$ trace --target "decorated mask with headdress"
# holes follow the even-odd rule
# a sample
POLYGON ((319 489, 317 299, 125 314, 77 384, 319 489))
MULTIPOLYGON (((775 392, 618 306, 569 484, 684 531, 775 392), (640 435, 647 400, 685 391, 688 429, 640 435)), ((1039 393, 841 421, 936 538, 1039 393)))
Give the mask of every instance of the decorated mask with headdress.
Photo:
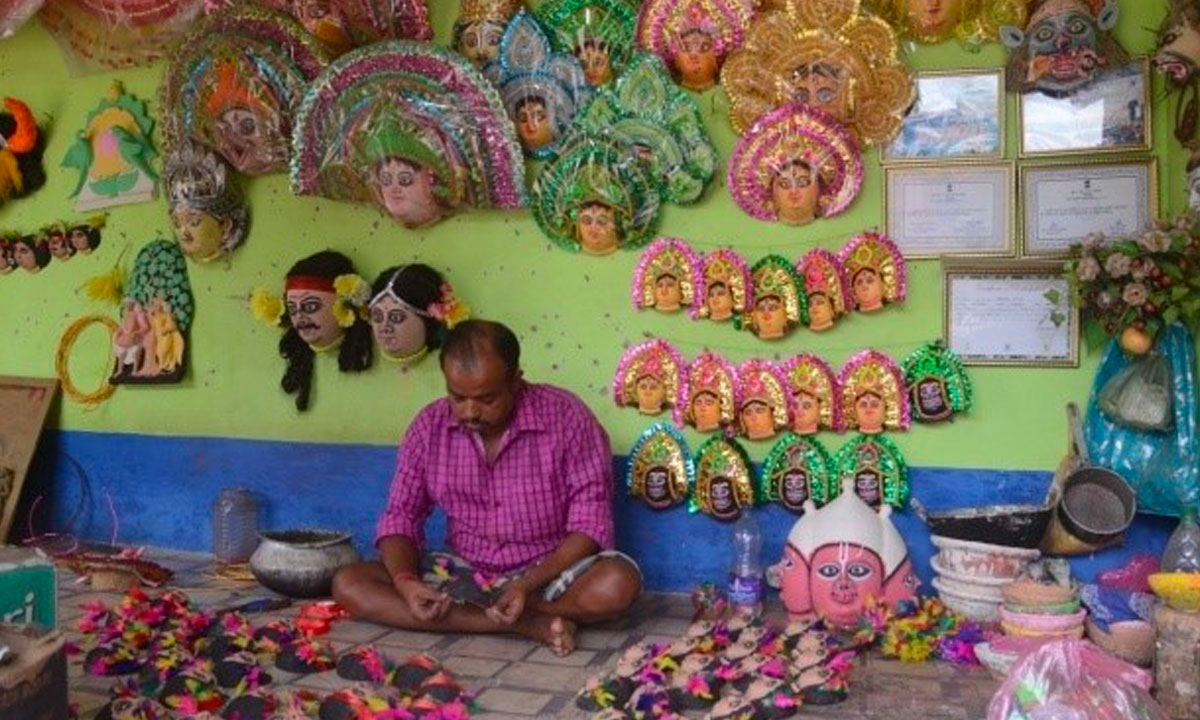
POLYGON ((717 519, 729 521, 737 519, 743 510, 752 507, 754 503, 754 493, 750 461, 743 447, 734 440, 720 436, 714 436, 705 441, 698 449, 695 456, 696 482, 691 502, 691 511, 700 511, 717 519))
POLYGON ((889 356, 874 350, 865 350, 855 355, 839 372, 838 379, 843 427, 847 429, 855 429, 866 435, 875 435, 887 430, 898 431, 907 430, 910 423, 908 396, 901 371, 889 356))
POLYGON ((808 327, 816 332, 831 328, 838 319, 850 310, 852 301, 848 280, 840 261, 835 254, 822 248, 814 248, 806 253, 797 263, 797 272, 803 278, 810 319, 808 327))
POLYGON ((366 47, 340 60, 310 86, 298 118, 291 174, 292 192, 360 203, 371 203, 408 228, 431 225, 462 207, 511 209, 525 205, 523 162, 515 131, 497 92, 469 62, 451 50, 412 41, 394 41, 366 47))
POLYGON ((984 43, 998 41, 1000 28, 1004 26, 1023 27, 1028 13, 1029 0, 866 0, 868 9, 887 20, 898 33, 923 43, 939 43, 955 37, 970 49, 976 50, 984 43))
POLYGON ((685 397, 675 407, 675 424, 692 426, 699 432, 705 433, 733 427, 736 422, 738 377, 735 367, 728 361, 715 353, 706 352, 697 356, 688 367, 685 397))
POLYGON ((0 111, 0 205, 9 200, 26 196, 40 188, 44 183, 46 178, 42 163, 45 142, 32 111, 24 102, 7 96, 0 111))
POLYGON ((114 81, 109 88, 108 94, 86 118, 85 125, 63 159, 62 166, 73 168, 79 173, 71 196, 76 199, 75 208, 80 211, 150 200, 154 197, 158 175, 150 163, 157 154, 151 138, 154 121, 147 112, 146 103, 126 92, 120 81, 114 81))
POLYGON ((760 360, 749 360, 739 366, 737 375, 738 429, 741 435, 751 440, 763 440, 772 438, 779 432, 788 428, 791 421, 791 402, 787 387, 787 380, 782 370, 771 362, 760 360))
POLYGON ((698 201, 716 170, 718 159, 695 100, 672 83, 658 57, 644 53, 636 53, 613 86, 600 88, 593 99, 576 119, 576 130, 589 135, 606 137, 619 143, 629 155, 646 165, 664 201, 682 204, 698 201))
POLYGON ((578 111, 590 99, 592 91, 585 78, 578 60, 569 53, 552 51, 550 40, 531 14, 521 10, 510 20, 501 40, 496 60, 487 64, 482 72, 498 88, 508 114, 514 123, 519 138, 527 155, 542 158, 553 156, 564 140, 578 111))
POLYGON ((719 322, 739 318, 754 304, 752 275, 749 267, 743 258, 730 248, 720 248, 705 255, 701 261, 702 271, 702 301, 693 306, 693 317, 702 317, 719 322))
POLYGON ((634 273, 632 295, 634 307, 638 309, 652 308, 665 313, 673 313, 685 308, 693 308, 699 300, 697 293, 703 285, 699 258, 685 241, 675 238, 660 238, 649 245, 643 252, 634 273))
POLYGON ((909 395, 911 412, 915 421, 931 423, 949 420, 955 414, 969 411, 973 403, 973 388, 965 367, 960 358, 940 341, 932 341, 921 346, 902 361, 901 368, 909 395))
POLYGON ((793 432, 803 436, 814 435, 821 430, 840 431, 842 427, 842 418, 838 382, 833 370, 824 360, 814 354, 802 353, 788 360, 783 367, 793 402, 793 432))
POLYGON ((384 357, 397 363, 410 364, 421 359, 430 351, 438 348, 447 331, 469 316, 469 307, 455 296, 453 289, 440 273, 428 265, 416 263, 388 268, 377 277, 371 288, 371 298, 368 305, 371 327, 374 339, 384 357))
POLYGON ((787 259, 778 255, 769 255, 757 261, 752 270, 753 292, 753 303, 744 314, 735 318, 735 322, 764 340, 775 340, 781 338, 798 325, 808 323, 807 296, 802 292, 803 282, 787 259))
POLYGON ((286 274, 284 298, 272 297, 263 288, 256 288, 251 295, 251 310, 255 317, 269 325, 282 328, 285 332, 279 343, 279 352, 287 364, 281 385, 285 392, 296 395, 295 405, 300 412, 308 409, 314 368, 314 353, 337 350, 339 369, 343 372, 360 372, 370 367, 372 360, 372 331, 367 319, 371 288, 357 273, 349 258, 337 251, 325 250, 302 259, 294 264, 286 274))
POLYGON ((754 13, 754 3, 749 0, 650 0, 643 3, 638 19, 637 38, 639 46, 655 53, 671 68, 681 86, 694 91, 704 91, 716 83, 724 59, 742 45, 754 13))
POLYGON ((137 255, 122 299, 121 318, 113 337, 114 367, 109 381, 113 384, 150 384, 179 382, 184 375, 186 362, 186 338, 193 318, 194 306, 185 259, 178 245, 166 240, 155 240, 144 246, 137 255))
POLYGON ((607 255, 619 249, 639 247, 649 239, 657 222, 660 203, 659 194, 645 167, 640 162, 632 162, 615 142, 583 136, 574 141, 540 171, 533 185, 533 206, 534 218, 545 234, 562 248, 594 255, 607 255))
POLYGON ((596 86, 605 84, 622 71, 633 49, 637 8, 627 0, 550 0, 540 6, 537 13, 544 26, 553 31, 556 49, 574 54, 580 60, 589 84, 596 86))
POLYGON ((830 486, 840 493, 841 489, 848 486, 853 488, 856 495, 869 506, 877 508, 884 504, 900 509, 906 507, 910 491, 909 472, 905 461, 898 447, 889 438, 879 435, 859 435, 844 444, 833 458, 834 479, 830 486))
POLYGON ((234 0, 248 3, 252 2, 290 14, 295 18, 336 57, 357 46, 393 39, 431 40, 433 35, 425 0, 234 0))
POLYGON ((687 384, 687 368, 676 348, 663 339, 654 339, 631 347, 623 355, 615 373, 613 383, 613 397, 618 407, 635 407, 643 414, 656 415, 678 403, 687 384))
MULTIPOLYGON (((1178 95, 1175 119, 1174 135, 1179 142, 1193 151, 1193 161, 1189 163, 1189 186, 1193 186, 1192 173, 1196 166, 1195 154, 1200 145, 1197 138, 1200 98, 1200 88, 1195 81, 1200 73, 1200 4, 1194 0, 1171 0, 1168 12, 1158 29, 1156 47, 1153 63, 1155 70, 1166 78, 1168 91, 1178 95)), ((1196 202, 1190 199, 1188 204, 1195 209, 1196 202)))
POLYGON ((496 59, 499 50, 501 39, 510 20, 523 6, 522 0, 463 0, 460 4, 459 14, 454 26, 453 37, 453 47, 480 69, 487 63, 496 59))
POLYGON ((830 0, 818 3, 789 0, 787 10, 762 13, 753 21, 743 47, 727 59, 720 80, 731 100, 730 118, 735 131, 742 132, 771 110, 791 102, 804 103, 831 116, 848 127, 861 144, 868 145, 889 142, 899 130, 902 119, 915 98, 915 87, 909 70, 899 61, 897 37, 883 19, 860 12, 859 0, 830 0))
POLYGON ((626 482, 631 495, 642 500, 653 509, 662 510, 682 502, 688 495, 695 482, 695 466, 687 443, 679 431, 669 424, 660 423, 651 426, 642 433, 631 450, 626 482))
POLYGON ((1025 27, 1007 25, 1001 28, 1002 41, 1011 51, 1006 77, 1009 91, 1025 93, 1036 91, 1055 97, 1065 96, 1089 83, 1101 72, 1125 62, 1127 55, 1111 33, 1117 22, 1118 6, 1115 0, 1042 0, 1035 5, 1025 27))
POLYGON ((849 305, 859 312, 872 312, 882 309, 884 305, 903 302, 907 292, 907 275, 904 257, 894 242, 886 236, 878 233, 863 233, 850 239, 839 252, 839 259, 851 288, 849 305))
POLYGON ((737 142, 727 168, 727 182, 734 200, 745 213, 759 220, 775 221, 790 225, 804 225, 818 218, 836 215, 846 210, 858 195, 862 183, 864 168, 858 145, 846 129, 825 113, 805 105, 789 104, 765 114, 737 142))
POLYGON ((249 226, 249 210, 226 162, 210 148, 185 140, 170 150, 164 162, 164 178, 168 207, 176 240, 186 255, 196 261, 205 262, 228 256, 244 241, 249 226))
POLYGON ((833 468, 831 459, 826 449, 814 438, 800 436, 790 432, 783 435, 773 446, 763 463, 759 483, 759 496, 765 500, 778 502, 792 512, 801 513, 807 501, 811 500, 819 506, 824 504, 833 468))
POLYGON ((791 528, 785 544, 780 569, 781 600, 792 617, 817 615, 834 628, 852 628, 860 623, 873 598, 894 611, 904 601, 914 601, 920 584, 914 573, 903 539, 891 520, 891 507, 873 509, 854 494, 837 489, 830 495, 837 498, 819 509, 813 501, 806 504, 804 513, 791 528))
POLYGON ((290 156, 293 121, 309 84, 326 67, 330 58, 328 51, 290 15, 254 6, 239 6, 211 15, 199 22, 169 63, 163 83, 161 103, 168 145, 175 145, 179 140, 192 139, 215 149, 239 172, 254 175, 285 171, 290 156))

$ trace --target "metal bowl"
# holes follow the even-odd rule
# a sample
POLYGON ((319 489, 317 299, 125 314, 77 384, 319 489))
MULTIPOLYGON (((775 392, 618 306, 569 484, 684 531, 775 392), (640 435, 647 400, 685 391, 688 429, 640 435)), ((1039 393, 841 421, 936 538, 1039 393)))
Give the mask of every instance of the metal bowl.
POLYGON ((260 533, 261 542, 249 560, 250 568, 256 580, 269 589, 292 598, 307 598, 324 597, 330 594, 334 575, 342 566, 360 561, 360 555, 351 543, 351 535, 345 532, 307 529, 264 532, 260 533))

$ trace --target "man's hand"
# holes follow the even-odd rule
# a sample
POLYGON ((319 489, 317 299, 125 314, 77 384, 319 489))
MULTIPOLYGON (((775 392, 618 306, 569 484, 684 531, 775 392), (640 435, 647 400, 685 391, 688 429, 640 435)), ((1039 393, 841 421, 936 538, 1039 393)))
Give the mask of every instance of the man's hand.
POLYGON ((518 580, 506 584, 502 589, 498 598, 486 611, 486 615, 495 622, 505 625, 513 625, 519 620, 525 610, 528 592, 523 584, 518 580))
POLYGON ((451 599, 446 593, 437 591, 418 579, 407 577, 395 579, 394 586, 397 592, 405 602, 409 610, 416 619, 423 622, 428 622, 441 619, 449 610, 451 603, 451 599))

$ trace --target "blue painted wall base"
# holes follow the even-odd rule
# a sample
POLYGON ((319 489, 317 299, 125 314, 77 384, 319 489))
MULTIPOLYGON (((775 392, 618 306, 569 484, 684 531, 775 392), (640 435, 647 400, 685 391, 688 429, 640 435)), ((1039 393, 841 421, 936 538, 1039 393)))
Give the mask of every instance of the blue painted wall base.
MULTIPOLYGON (((211 506, 222 486, 245 486, 256 493, 262 506, 262 528, 325 527, 352 531, 360 548, 370 553, 376 517, 386 498, 396 451, 386 447, 60 431, 45 433, 24 491, 17 529, 25 533, 33 499, 40 497, 33 520, 35 531, 71 532, 82 539, 107 542, 115 531, 108 498, 115 513, 118 543, 186 550, 211 551, 211 506)), ((622 489, 626 457, 616 457, 613 464, 620 485, 615 509, 619 548, 639 560, 649 589, 684 591, 705 580, 724 580, 731 558, 730 525, 678 508, 658 513, 629 498, 622 489)), ((912 468, 912 492, 932 511, 986 504, 1041 502, 1051 473, 937 468, 912 468)), ((1102 569, 1123 564, 1134 551, 1159 555, 1178 520, 1140 515, 1126 536, 1125 546, 1071 561, 1077 575, 1086 580, 1102 569)), ((929 593, 931 544, 926 526, 909 511, 892 515, 929 593)), ((755 510, 764 534, 764 562, 775 562, 795 516, 775 505, 755 510)), ((430 543, 439 548, 444 534, 445 519, 435 514, 429 526, 430 543)))

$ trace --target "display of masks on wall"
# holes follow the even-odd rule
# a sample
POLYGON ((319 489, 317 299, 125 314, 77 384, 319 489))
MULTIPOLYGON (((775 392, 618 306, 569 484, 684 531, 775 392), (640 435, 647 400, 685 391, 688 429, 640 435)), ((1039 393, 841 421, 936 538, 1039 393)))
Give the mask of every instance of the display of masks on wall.
POLYGON ((894 241, 882 234, 867 232, 854 236, 836 253, 818 247, 807 252, 794 263, 779 255, 768 255, 751 266, 732 249, 721 248, 701 257, 686 241, 676 238, 658 238, 644 250, 633 274, 631 297, 635 309, 650 309, 669 314, 686 310, 693 319, 707 319, 717 322, 731 321, 735 328, 748 330, 763 340, 778 340, 802 325, 816 332, 828 330, 852 312, 873 313, 904 301, 907 294, 906 261, 894 241))
POLYGON ((0 275, 7 275, 19 269, 32 274, 39 273, 52 263, 68 262, 77 255, 90 255, 102 242, 102 229, 105 225, 105 216, 97 216, 84 221, 65 221, 54 223, 31 234, 0 230, 0 275))
POLYGON ((626 476, 627 492, 654 510, 666 510, 686 502, 691 512, 698 512, 720 520, 733 520, 758 503, 777 503, 792 512, 802 515, 807 507, 821 507, 840 495, 848 487, 868 506, 903 508, 909 499, 910 483, 908 467, 898 446, 887 437, 859 435, 849 440, 832 455, 817 438, 785 433, 773 446, 757 470, 739 441, 718 435, 707 439, 693 454, 681 432, 669 424, 657 423, 645 429, 630 450, 626 476))
POLYGON ((929 342, 913 351, 899 365, 884 353, 870 348, 854 355, 837 371, 817 355, 802 352, 779 364, 754 358, 736 366, 715 352, 703 352, 689 363, 669 341, 657 337, 633 346, 624 351, 613 378, 613 400, 618 407, 630 407, 647 416, 658 416, 671 411, 674 424, 704 433, 739 436, 751 441, 769 441, 788 431, 807 438, 822 432, 856 432, 869 436, 908 430, 912 421, 931 423, 947 422, 974 406, 972 384, 960 359, 939 341, 929 342))

